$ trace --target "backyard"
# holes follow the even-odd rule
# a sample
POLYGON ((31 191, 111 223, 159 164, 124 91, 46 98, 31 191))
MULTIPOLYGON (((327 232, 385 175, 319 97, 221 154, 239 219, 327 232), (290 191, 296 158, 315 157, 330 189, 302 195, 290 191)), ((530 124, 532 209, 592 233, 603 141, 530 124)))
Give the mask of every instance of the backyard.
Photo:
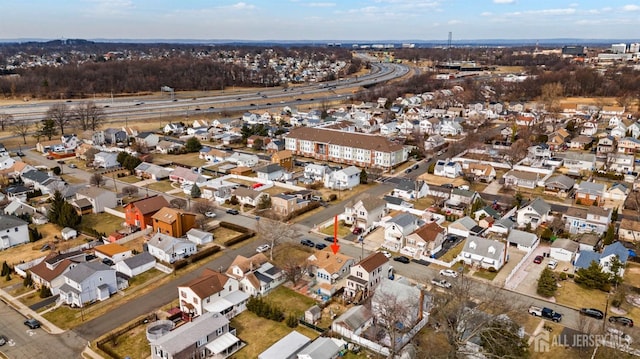
POLYGON ((454 260, 462 250, 464 247, 465 242, 463 241, 462 241, 454 247, 448 250, 439 260, 446 262, 450 262, 454 260))
POLYGON ((82 216, 81 227, 88 228, 94 228, 97 232, 106 234, 107 236, 112 233, 123 228, 124 219, 110 214, 106 213, 91 214, 87 214, 82 216))
POLYGON ((163 180, 163 181, 154 182, 144 186, 152 190, 162 192, 167 192, 177 188, 172 186, 172 182, 171 182, 167 180, 163 180))
POLYGON ((153 161, 154 163, 161 164, 172 162, 194 167, 198 167, 206 164, 207 162, 204 160, 199 158, 199 152, 194 152, 196 153, 191 153, 175 155, 171 154, 154 154, 153 161))

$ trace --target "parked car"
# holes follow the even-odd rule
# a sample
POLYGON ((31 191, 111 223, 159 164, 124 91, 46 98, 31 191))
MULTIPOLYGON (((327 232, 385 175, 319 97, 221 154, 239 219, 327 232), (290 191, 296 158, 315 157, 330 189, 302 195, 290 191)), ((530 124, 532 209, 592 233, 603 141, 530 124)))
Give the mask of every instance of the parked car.
POLYGON ((112 266, 115 265, 114 261, 108 258, 103 258, 102 261, 102 263, 108 266, 112 266))
POLYGON ((326 248, 327 246, 326 244, 322 243, 316 243, 315 246, 316 249, 322 250, 326 248))
POLYGON ((389 259, 393 256, 387 251, 381 251, 381 253, 387 258, 389 259))
POLYGON ((558 313, 553 310, 549 308, 544 307, 530 306, 528 310, 529 314, 534 315, 532 316, 542 317, 551 320, 555 322, 560 322, 562 319, 562 314, 558 313))
POLYGON ((414 164, 416 165, 412 166, 412 170, 415 170, 419 168, 419 164, 414 164))
POLYGON ((441 187, 450 189, 454 187, 451 183, 444 183, 446 184, 442 184, 441 187))
POLYGON ((553 270, 557 267, 558 263, 556 260, 551 260, 548 264, 548 268, 552 270, 553 270))
POLYGON ((355 235, 361 234, 363 231, 363 229, 361 227, 357 227, 353 229, 352 233, 355 235))
POLYGON ((626 317, 618 316, 612 316, 608 318, 609 322, 613 323, 617 323, 622 325, 625 326, 633 327, 634 325, 634 323, 632 319, 626 317))
POLYGON ((41 323, 36 319, 35 319, 32 318, 27 320, 23 323, 31 329, 41 328, 41 323))
POLYGON ((410 167, 409 169, 406 169, 405 172, 407 174, 411 172, 412 171, 410 167))
POLYGON ((16 155, 20 157, 26 156, 25 155, 22 151, 18 151, 17 153, 16 151, 16 155))
POLYGON ((215 218, 216 216, 216 214, 212 211, 207 212, 205 213, 205 217, 210 218, 215 218))
POLYGON ((234 215, 238 215, 239 213, 239 211, 235 209, 229 209, 225 212, 228 214, 234 215))
POLYGON ((533 261, 534 263, 538 264, 542 263, 542 262, 544 258, 544 257, 539 255, 535 257, 533 261))
POLYGON ((440 270, 439 274, 443 276, 451 277, 455 278, 459 275, 458 274, 456 271, 449 269, 442 269, 444 270, 440 270))
POLYGON ((54 157, 52 156, 46 156, 46 159, 50 160, 54 160, 54 157))
POLYGON ((308 239, 302 239, 300 242, 300 244, 305 245, 303 246, 315 247, 315 242, 312 241, 308 239))
POLYGON ((604 318, 604 313, 600 310, 593 308, 581 308, 580 310, 580 314, 595 318, 600 320, 604 318))
POLYGON ((329 242, 334 242, 334 237, 332 236, 327 236, 322 240, 329 242))
POLYGON ((410 259, 408 257, 404 256, 396 256, 398 257, 394 257, 393 260, 402 263, 410 263, 410 259))
POLYGON ((264 244, 262 245, 261 245, 256 248, 256 252, 260 253, 268 251, 270 249, 270 245, 268 244, 264 244))
POLYGON ((443 288, 451 288, 452 284, 443 279, 437 279, 435 278, 431 280, 431 282, 432 284, 443 288))
POLYGON ((1 346, 5 345, 8 341, 8 338, 6 336, 2 335, 0 335, 0 346, 1 346))
POLYGON ((72 164, 69 165, 69 168, 73 168, 73 169, 77 168, 77 165, 72 163, 72 164))

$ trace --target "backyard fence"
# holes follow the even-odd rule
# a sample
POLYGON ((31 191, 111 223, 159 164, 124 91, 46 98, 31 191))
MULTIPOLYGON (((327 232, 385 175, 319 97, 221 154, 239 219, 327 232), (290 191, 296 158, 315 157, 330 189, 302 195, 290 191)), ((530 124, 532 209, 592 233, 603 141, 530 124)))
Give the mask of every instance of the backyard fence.
POLYGON ((106 335, 101 339, 96 342, 97 347, 104 352, 111 358, 115 359, 119 359, 122 357, 116 353, 111 348, 106 345, 108 342, 112 342, 114 346, 117 344, 118 337, 124 334, 141 325, 144 325, 157 320, 157 315, 153 313, 139 319, 125 327, 112 332, 106 335))

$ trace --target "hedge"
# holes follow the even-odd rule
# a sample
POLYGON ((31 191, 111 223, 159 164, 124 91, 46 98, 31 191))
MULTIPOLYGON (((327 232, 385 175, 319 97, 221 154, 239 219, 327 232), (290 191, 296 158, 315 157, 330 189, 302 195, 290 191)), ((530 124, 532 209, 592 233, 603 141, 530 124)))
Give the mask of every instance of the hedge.
POLYGON ((218 252, 222 249, 220 246, 215 245, 215 246, 210 247, 197 252, 189 257, 175 262, 172 265, 175 271, 176 270, 180 269, 191 263, 194 263, 218 252))
POLYGON ((253 237, 256 233, 252 231, 250 232, 241 234, 230 239, 224 242, 225 247, 226 246, 230 246, 248 239, 253 237))

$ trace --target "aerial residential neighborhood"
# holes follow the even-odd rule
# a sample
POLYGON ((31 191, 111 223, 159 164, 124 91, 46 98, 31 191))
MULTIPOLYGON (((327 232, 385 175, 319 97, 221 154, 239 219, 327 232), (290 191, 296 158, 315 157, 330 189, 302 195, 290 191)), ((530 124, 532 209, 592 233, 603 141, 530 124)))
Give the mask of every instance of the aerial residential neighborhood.
MULTIPOLYGON (((640 356, 640 333, 633 322, 640 319, 640 144, 640 44, 600 42, 588 47, 563 43, 455 44, 451 31, 446 45, 367 41, 292 44, 126 43, 70 39, 0 43, 0 339, 0 357, 312 359, 355 358, 622 358, 640 356)), ((216 11, 254 10, 254 5, 239 3, 216 11)), ((319 10, 338 4, 307 4, 319 10)), ((511 2, 493 1, 496 8, 511 2)))

